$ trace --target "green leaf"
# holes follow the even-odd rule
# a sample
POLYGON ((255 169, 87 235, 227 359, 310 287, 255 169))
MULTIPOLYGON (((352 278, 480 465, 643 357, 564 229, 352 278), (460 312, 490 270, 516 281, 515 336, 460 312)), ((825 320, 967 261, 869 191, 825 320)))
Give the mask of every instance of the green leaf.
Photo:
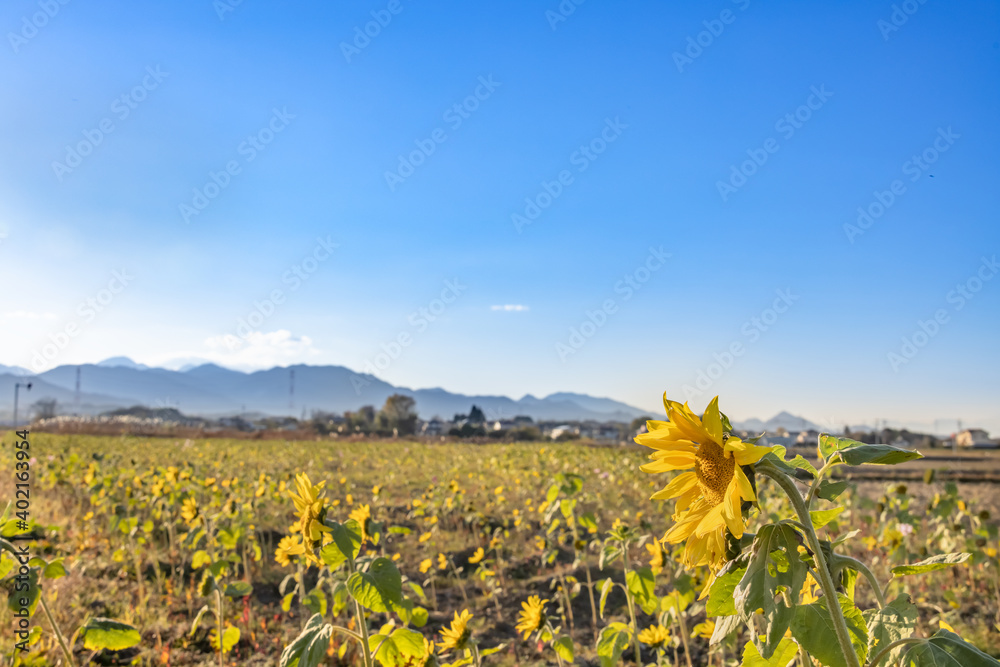
POLYGON ((39 570, 36 568, 29 568, 27 576, 27 591, 12 591, 8 597, 8 608, 14 612, 20 612, 22 606, 20 602, 22 598, 26 598, 28 602, 29 615, 34 614, 36 608, 40 597, 40 589, 38 585, 38 576, 39 570))
POLYGON ((403 526, 391 526, 387 531, 391 534, 409 535, 411 533, 411 529, 407 527, 403 526))
POLYGON ((798 651, 798 647, 795 642, 787 638, 782 638, 771 657, 767 660, 761 656, 753 642, 747 642, 743 651, 743 656, 742 667, 786 667, 790 661, 794 659, 798 651))
POLYGON ((598 532, 598 526, 596 522, 596 518, 594 514, 590 512, 586 512, 578 520, 579 525, 586 529, 590 533, 594 533, 598 532))
POLYGON ((302 604, 314 614, 325 616, 327 611, 327 598, 324 592, 317 586, 302 600, 302 604))
POLYGON ((958 635, 942 628, 934 636, 910 649, 905 655, 906 664, 913 667, 997 667, 1000 663, 996 660, 962 639, 958 635))
POLYGON ((282 651, 279 667, 316 667, 324 660, 333 630, 332 624, 324 624, 322 615, 315 614, 308 621, 305 627, 295 640, 282 651))
POLYGON ((629 625, 619 622, 612 622, 602 630, 597 645, 597 652, 601 667, 617 667, 620 663, 621 655, 632 639, 632 631, 629 625))
POLYGON ((554 484, 549 487, 546 496, 546 502, 550 504, 554 502, 558 496, 560 491, 559 485, 554 484))
POLYGON ((901 576, 924 573, 947 568, 951 566, 963 563, 970 558, 971 554, 962 552, 937 555, 914 564, 909 564, 897 566, 892 568, 892 572, 894 576, 901 576))
POLYGON ((801 559, 797 550, 802 538, 793 527, 787 524, 770 524, 762 527, 754 539, 746 572, 734 590, 734 603, 737 612, 746 623, 760 609, 763 613, 765 637, 758 649, 763 657, 770 658, 787 630, 795 614, 794 602, 806 578, 807 566, 801 559), (783 589, 789 591, 792 602, 791 607, 780 593, 783 589))
POLYGON ((132 626, 112 619, 102 618, 91 618, 79 631, 84 641, 84 647, 90 650, 121 650, 133 647, 141 642, 141 636, 138 630, 132 626))
POLYGON ((48 579, 57 579, 66 575, 66 571, 63 562, 63 558, 58 558, 45 566, 43 569, 43 576, 48 579))
POLYGON ((654 614, 660 604, 655 592, 655 581, 653 573, 649 567, 644 567, 626 572, 626 584, 635 601, 646 614, 654 614))
POLYGON ((599 608, 600 618, 604 619, 604 611, 607 598, 610 593, 613 589, 614 583, 611 578, 608 578, 603 581, 601 589, 599 608))
POLYGON ((203 575, 199 588, 199 595, 206 597, 216 590, 218 590, 218 587, 216 579, 209 570, 206 570, 203 575))
POLYGON ((333 570, 349 560, 353 561, 360 552, 361 544, 361 526, 353 519, 343 524, 327 521, 326 525, 331 528, 332 542, 322 547, 320 551, 320 559, 333 570))
POLYGON ((921 454, 917 451, 905 449, 886 444, 862 444, 862 445, 840 450, 839 453, 847 465, 855 466, 865 464, 893 465, 916 459, 922 458, 921 454))
POLYGON ((412 658, 424 657, 424 643, 422 634, 406 628, 397 628, 388 634, 374 634, 369 637, 369 646, 374 658, 384 667, 400 667, 409 663, 412 658))
POLYGON ((367 608, 377 612, 388 612, 393 604, 398 605, 402 604, 402 585, 401 576, 395 565, 388 559, 380 557, 374 560, 367 572, 355 572, 347 579, 347 586, 353 598, 367 608))
POLYGON ((849 484, 847 480, 835 481, 827 479, 821 481, 816 491, 816 495, 820 498, 833 502, 848 488, 849 484))
POLYGON ((845 507, 837 507, 826 510, 818 510, 810 511, 810 517, 815 529, 822 528, 835 519, 838 515, 844 511, 845 507))
POLYGON ((194 635, 204 615, 210 611, 210 608, 208 604, 204 604, 197 614, 194 619, 191 626, 190 635, 194 635))
POLYGON ((819 447, 820 453, 824 459, 829 459, 833 453, 849 447, 859 446, 863 446, 865 443, 847 438, 842 438, 822 433, 819 437, 819 447))
MULTIPOLYGON (((238 644, 241 634, 239 628, 232 626, 228 626, 223 632, 221 646, 221 654, 229 653, 238 644)), ((216 650, 220 650, 220 648, 216 630, 213 628, 211 644, 216 650)))
POLYGON ((717 618, 715 622, 715 628, 709 641, 709 645, 713 646, 723 641, 743 623, 738 615, 731 615, 717 618))
POLYGON ((253 586, 249 583, 242 581, 230 583, 225 586, 224 595, 234 599, 246 597, 252 594, 253 590, 253 586))
POLYGON ((788 464, 793 467, 809 472, 814 479, 818 474, 817 469, 806 459, 800 455, 796 455, 796 457, 789 461, 788 464))
POLYGON ((747 570, 745 566, 739 567, 739 560, 745 563, 746 559, 737 559, 728 563, 719 573, 710 588, 709 596, 706 605, 706 615, 710 617, 736 615, 737 613, 734 601, 734 591, 737 585, 741 581, 747 570))
POLYGON ((574 661, 574 648, 572 639, 569 637, 564 635, 555 640, 552 644, 552 646, 555 651, 562 659, 571 663, 574 661))
MULTIPOLYGON (((811 656, 827 667, 847 667, 847 662, 836 639, 836 634, 825 596, 815 603, 807 605, 801 605, 796 608, 791 627, 793 636, 811 656)), ((838 600, 846 621, 852 645, 858 657, 859 663, 864 665, 868 649, 868 638, 867 627, 861 613, 845 595, 838 595, 838 600)))
MULTIPOLYGON (((866 610, 863 614, 869 633, 868 653, 873 656, 892 643, 900 639, 912 636, 915 629, 918 617, 918 609, 911 603, 908 595, 903 594, 899 596, 880 610, 866 610)), ((888 665, 896 665, 902 654, 908 650, 908 645, 903 645, 893 650, 888 657, 888 665)))
POLYGON ((617 543, 611 540, 605 541, 605 543, 601 551, 599 559, 599 567, 602 571, 605 567, 605 566, 611 563, 623 554, 617 543))

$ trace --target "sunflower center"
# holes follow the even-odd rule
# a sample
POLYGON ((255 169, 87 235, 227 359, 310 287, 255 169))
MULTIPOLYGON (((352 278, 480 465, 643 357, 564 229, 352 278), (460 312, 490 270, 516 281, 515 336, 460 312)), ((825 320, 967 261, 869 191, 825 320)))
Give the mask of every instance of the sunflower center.
POLYGON ((735 459, 731 457, 726 457, 723 448, 713 442, 700 445, 696 454, 695 469, 700 488, 705 498, 713 505, 717 505, 723 502, 725 492, 734 474, 735 459))

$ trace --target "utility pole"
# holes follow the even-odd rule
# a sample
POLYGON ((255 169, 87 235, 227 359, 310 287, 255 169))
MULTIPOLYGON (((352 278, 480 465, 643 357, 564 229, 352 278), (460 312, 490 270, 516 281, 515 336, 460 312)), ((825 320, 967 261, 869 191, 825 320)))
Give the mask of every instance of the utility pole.
POLYGON ((19 391, 20 387, 25 386, 26 390, 30 391, 32 387, 32 383, 28 382, 25 384, 18 382, 15 383, 13 419, 14 423, 14 429, 16 430, 18 426, 18 405, 19 391))

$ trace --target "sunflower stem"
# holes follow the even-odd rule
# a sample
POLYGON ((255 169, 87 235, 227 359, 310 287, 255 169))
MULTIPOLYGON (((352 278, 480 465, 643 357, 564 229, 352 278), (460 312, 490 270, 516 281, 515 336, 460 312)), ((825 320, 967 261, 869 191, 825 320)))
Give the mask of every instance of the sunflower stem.
POLYGON ((628 555, 628 545, 624 540, 621 544, 622 548, 623 566, 626 584, 624 587, 626 595, 632 628, 633 648, 635 656, 635 661, 637 665, 642 665, 641 658, 640 647, 638 637, 638 628, 634 602, 632 593, 628 588, 629 575, 630 569, 628 555))
POLYGON ((775 467, 764 461, 755 466, 756 471, 774 480, 782 489, 789 499, 806 531, 806 536, 814 555, 819 582, 824 592, 836 637, 848 667, 860 667, 860 663, 852 645, 846 621, 839 603, 837 591, 828 568, 827 562, 810 516, 808 506, 792 479, 775 467))
POLYGON ((856 570, 862 574, 868 581, 874 592, 878 605, 880 609, 886 607, 886 599, 879 581, 868 567, 861 561, 848 556, 840 556, 839 559, 844 565, 856 570))

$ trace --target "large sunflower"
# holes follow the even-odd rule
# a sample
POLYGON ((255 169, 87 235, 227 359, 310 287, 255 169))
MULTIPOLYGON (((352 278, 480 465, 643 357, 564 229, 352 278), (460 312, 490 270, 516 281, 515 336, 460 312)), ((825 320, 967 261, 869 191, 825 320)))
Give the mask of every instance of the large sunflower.
POLYGON ((676 498, 674 517, 676 523, 664 536, 664 541, 671 543, 686 542, 683 558, 688 565, 709 565, 714 570, 725 561, 725 533, 727 529, 736 538, 741 538, 746 527, 742 515, 742 501, 755 499, 754 489, 741 467, 755 463, 773 449, 747 443, 725 431, 718 405, 718 396, 712 400, 700 418, 685 405, 663 397, 668 421, 647 421, 648 432, 635 437, 637 443, 656 450, 649 456, 654 461, 640 467, 644 472, 657 473, 685 470, 650 498, 662 500, 676 498))

